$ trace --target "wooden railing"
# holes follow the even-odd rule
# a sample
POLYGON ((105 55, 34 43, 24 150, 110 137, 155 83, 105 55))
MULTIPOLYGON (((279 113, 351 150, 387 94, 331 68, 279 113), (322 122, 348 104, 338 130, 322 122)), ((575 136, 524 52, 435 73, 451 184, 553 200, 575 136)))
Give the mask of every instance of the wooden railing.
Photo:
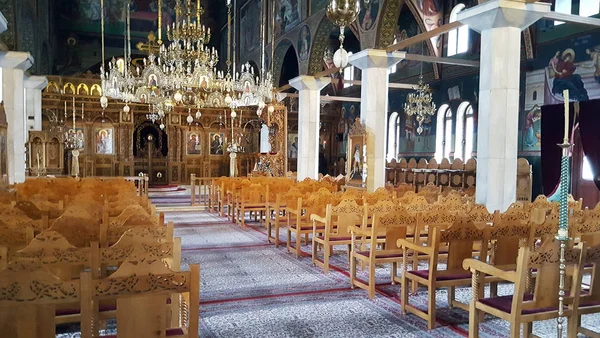
POLYGON ((212 182, 217 177, 198 177, 197 178, 195 174, 191 174, 190 181, 191 185, 190 189, 191 199, 191 206, 206 206, 210 207, 209 203, 210 201, 210 196, 211 192, 212 182))

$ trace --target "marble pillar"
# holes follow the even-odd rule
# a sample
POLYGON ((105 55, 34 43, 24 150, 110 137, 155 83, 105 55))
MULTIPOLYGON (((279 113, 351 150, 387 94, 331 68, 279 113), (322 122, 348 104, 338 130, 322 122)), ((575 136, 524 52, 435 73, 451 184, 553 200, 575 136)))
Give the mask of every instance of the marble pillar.
POLYGON ((26 159, 25 154, 26 132, 25 92, 24 87, 24 72, 33 65, 33 58, 29 53, 21 52, 0 52, 0 65, 3 74, 2 78, 3 96, 4 104, 8 125, 7 140, 8 156, 8 176, 10 184, 19 183, 25 180, 26 159))
POLYGON ((297 180, 300 181, 306 178, 318 179, 319 151, 320 111, 320 91, 330 82, 330 78, 316 78, 312 76, 303 75, 290 80, 288 83, 299 91, 298 114, 298 141, 297 174, 297 180))
POLYGON ((551 8, 549 3, 530 3, 508 0, 492 0, 462 11, 458 15, 458 21, 481 33, 480 85, 479 92, 478 120, 476 202, 487 206, 489 211, 499 210, 503 213, 516 199, 516 176, 517 168, 519 103, 521 31, 540 19, 551 8))
POLYGON ((367 131, 367 137, 366 186, 368 191, 372 192, 378 188, 385 186, 386 145, 388 101, 388 69, 404 59, 406 52, 397 52, 389 53, 384 50, 367 49, 349 56, 349 63, 362 70, 361 85, 361 103, 360 110, 361 120, 367 131))
POLYGON ((26 112, 27 123, 26 134, 26 140, 28 140, 28 134, 29 130, 42 131, 42 90, 46 87, 48 82, 47 77, 43 76, 30 76, 25 78, 24 83, 25 88, 26 112))

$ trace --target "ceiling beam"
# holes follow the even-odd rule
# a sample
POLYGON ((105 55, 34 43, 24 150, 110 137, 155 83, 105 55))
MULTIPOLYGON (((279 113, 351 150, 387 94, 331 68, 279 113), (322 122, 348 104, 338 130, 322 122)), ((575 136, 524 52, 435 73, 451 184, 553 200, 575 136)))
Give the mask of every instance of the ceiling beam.
POLYGON ((457 58, 439 57, 426 55, 412 54, 406 54, 405 57, 406 60, 426 62, 463 66, 470 67, 479 67, 480 64, 479 61, 471 60, 455 59, 457 58))
POLYGON ((600 19, 588 17, 584 17, 577 15, 559 13, 552 11, 544 15, 543 19, 547 20, 551 20, 567 22, 569 23, 586 25, 600 27, 600 19))
POLYGON ((410 46, 427 40, 431 38, 445 33, 456 28, 463 26, 463 24, 459 22, 455 21, 426 32, 410 37, 395 44, 390 45, 386 49, 387 52, 392 52, 404 49, 410 46))
MULTIPOLYGON (((321 95, 320 98, 322 101, 331 102, 335 101, 346 102, 361 102, 361 98, 357 97, 349 97, 337 96, 321 95)), ((300 95, 297 93, 281 93, 287 97, 296 98, 300 95)))

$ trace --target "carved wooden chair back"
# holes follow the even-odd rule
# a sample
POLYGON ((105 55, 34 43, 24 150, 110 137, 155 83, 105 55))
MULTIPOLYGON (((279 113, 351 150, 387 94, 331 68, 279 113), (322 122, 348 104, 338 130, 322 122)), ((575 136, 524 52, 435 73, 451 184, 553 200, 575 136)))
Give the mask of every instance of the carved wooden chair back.
POLYGON ((355 200, 347 199, 348 200, 343 200, 337 205, 328 204, 326 208, 325 241, 329 240, 336 237, 349 237, 349 228, 356 226, 361 226, 365 212, 365 206, 358 205, 355 200))
POLYGON ((396 207, 395 210, 383 213, 378 212, 373 215, 373 225, 371 230, 370 243, 370 256, 375 257, 377 256, 378 246, 378 239, 384 238, 383 244, 383 250, 390 253, 400 253, 401 250, 397 243, 399 239, 403 239, 407 238, 407 235, 415 232, 415 228, 417 224, 417 215, 410 213, 405 209, 401 207, 396 207))
MULTIPOLYGON (((572 316, 569 320, 568 327, 569 332, 568 337, 576 337, 579 333, 594 337, 597 333, 582 327, 581 322, 581 315, 596 313, 600 312, 600 233, 582 235, 581 241, 585 243, 585 247, 583 263, 588 271, 591 266, 591 277, 588 289, 584 292, 574 292, 573 302, 570 307, 573 312, 572 316)), ((582 279, 584 273, 580 273, 573 282, 575 286, 581 286, 583 282, 582 279)))
POLYGON ((92 242, 100 242, 100 232, 101 228, 99 222, 95 222, 94 220, 87 217, 77 217, 64 214, 56 220, 49 229, 58 232, 68 240, 68 242, 77 247, 89 247, 92 242))
POLYGON ((57 306, 80 301, 80 285, 79 280, 63 281, 45 268, 43 264, 35 260, 20 260, 9 263, 7 268, 0 272, 0 331, 3 337, 20 338, 47 338, 55 336, 55 312, 57 306))
POLYGON ((15 226, 7 225, 0 224, 0 247, 5 248, 9 255, 27 246, 31 241, 34 237, 34 231, 32 227, 15 226))
MULTIPOLYGON (((198 335, 199 308, 199 266, 195 264, 190 264, 190 271, 182 272, 173 271, 166 266, 160 258, 148 253, 131 255, 111 276, 101 279, 93 279, 89 273, 82 274, 81 283, 86 286, 82 291, 82 323, 96 323, 98 319, 98 302, 116 300, 117 309, 116 316, 118 337, 128 338, 141 337, 164 337, 174 335, 182 337, 194 337, 198 335), (177 307, 167 305, 167 299, 171 298, 171 303, 177 296, 177 307), (174 322, 180 325, 171 326, 174 322)), ((98 336, 98 327, 91 325, 82 329, 82 338, 89 338, 98 336)))
POLYGON ((496 220, 493 226, 490 230, 490 237, 493 242, 490 263, 497 266, 504 265, 514 265, 516 262, 518 251, 521 241, 529 239, 532 231, 532 224, 530 221, 530 213, 522 208, 510 208, 504 213, 500 214, 496 214, 496 220))

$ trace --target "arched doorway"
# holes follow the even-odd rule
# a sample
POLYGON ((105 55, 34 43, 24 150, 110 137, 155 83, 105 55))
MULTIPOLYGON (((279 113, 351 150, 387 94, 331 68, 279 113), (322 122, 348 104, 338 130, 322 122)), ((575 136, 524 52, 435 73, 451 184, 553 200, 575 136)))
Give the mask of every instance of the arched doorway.
POLYGON ((282 66, 279 81, 279 86, 287 85, 291 79, 295 78, 295 77, 299 76, 298 58, 295 49, 291 45, 287 51, 283 59, 282 66))
POLYGON ((148 174, 150 184, 155 185, 160 185, 169 184, 167 172, 168 164, 168 137, 165 131, 160 129, 158 125, 150 121, 145 121, 136 126, 134 133, 133 145, 133 149, 135 160, 135 175, 142 173, 148 174))

